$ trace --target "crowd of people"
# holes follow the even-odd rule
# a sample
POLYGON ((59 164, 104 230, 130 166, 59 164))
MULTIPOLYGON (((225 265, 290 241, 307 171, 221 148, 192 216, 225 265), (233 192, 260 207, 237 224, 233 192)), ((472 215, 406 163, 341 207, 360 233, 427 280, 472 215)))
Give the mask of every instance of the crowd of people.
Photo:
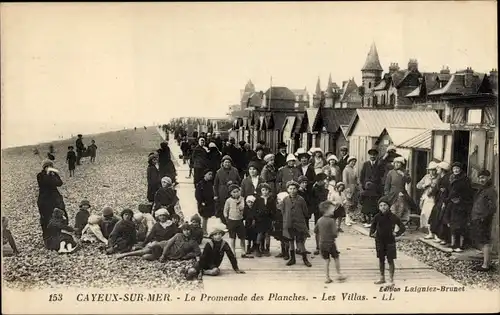
MULTIPOLYGON (((118 218, 112 208, 106 207, 94 214, 88 200, 82 200, 71 227, 64 200, 57 188, 64 184, 52 160, 44 160, 37 178, 39 187, 38 204, 42 234, 45 247, 63 254, 75 252, 84 243, 96 244, 107 255, 116 254, 118 260, 129 256, 140 256, 146 260, 194 260, 192 265, 184 271, 188 279, 200 278, 204 275, 218 275, 223 257, 227 255, 235 272, 244 273, 238 266, 236 255, 236 238, 242 249, 241 258, 271 256, 271 239, 279 243, 280 252, 274 257, 286 260, 285 266, 296 265, 296 255, 300 255, 305 266, 312 267, 308 254, 319 255, 325 260, 326 283, 330 283, 330 258, 334 259, 338 281, 346 279, 341 272, 336 239, 344 224, 349 227, 354 221, 353 214, 361 208, 362 222, 374 239, 381 277, 376 283, 385 283, 385 261, 389 262, 390 282, 394 277, 396 253, 396 237, 405 232, 410 212, 421 212, 421 226, 428 229, 427 238, 451 246, 455 252, 463 250, 468 236, 484 250, 484 262, 476 270, 485 271, 490 269, 491 226, 497 205, 497 193, 492 184, 490 171, 484 170, 478 174, 482 187, 475 195, 461 163, 432 162, 427 166, 428 173, 416 186, 424 192, 418 204, 408 195, 405 186, 412 181, 406 169, 406 160, 392 146, 380 157, 377 149, 368 150, 369 160, 362 165, 359 178, 356 168, 357 158, 349 155, 347 147, 340 148, 340 156, 314 147, 307 151, 301 147, 293 154, 287 153, 287 144, 279 143, 277 153, 271 153, 262 140, 253 151, 243 140, 236 146, 234 137, 224 142, 220 135, 202 134, 193 136, 197 145, 189 143, 185 137, 176 139, 182 148, 182 158, 191 166, 198 212, 187 221, 184 217, 177 193, 177 175, 168 142, 162 142, 159 149, 149 154, 147 170, 147 203, 138 205, 138 211, 123 209, 118 218), (226 226, 207 232, 207 221, 215 215, 226 226), (314 234, 315 250, 312 254, 305 248, 305 241, 314 234), (226 231, 229 235, 229 243, 222 238, 226 231), (201 251, 202 239, 208 240, 201 251), (312 229, 309 221, 313 218, 312 229)), ((19 253, 8 227, 6 218, 2 218, 3 240, 4 252, 11 256, 19 253)))

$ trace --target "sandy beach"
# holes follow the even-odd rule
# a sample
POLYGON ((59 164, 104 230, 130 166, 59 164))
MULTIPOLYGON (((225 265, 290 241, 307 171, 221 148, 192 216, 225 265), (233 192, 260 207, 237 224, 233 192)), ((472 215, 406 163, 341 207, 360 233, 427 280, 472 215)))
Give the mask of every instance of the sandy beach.
MULTIPOLYGON (((198 286, 198 282, 185 282, 175 273, 179 263, 145 262, 136 257, 119 261, 102 253, 92 246, 86 246, 73 255, 63 255, 45 250, 42 242, 38 211, 36 202, 38 191, 36 175, 41 169, 41 160, 47 155, 49 143, 2 150, 2 158, 1 179, 2 215, 8 217, 10 221, 9 225, 21 253, 18 257, 4 258, 2 266, 5 284, 10 287, 25 288, 54 286, 109 287, 115 285, 141 285, 141 287, 171 287, 188 286, 192 288, 198 286), (34 155, 33 147, 39 148, 40 156, 34 155)), ((92 213, 99 214, 104 206, 111 206, 117 216, 125 207, 136 211, 138 204, 146 202, 146 170, 148 153, 158 148, 161 139, 154 126, 146 129, 142 128, 84 136, 85 146, 94 138, 98 147, 96 163, 91 165, 89 158, 82 159, 82 166, 77 167, 75 177, 70 177, 65 160, 68 145, 74 145, 75 139, 53 142, 56 153, 55 168, 59 169, 64 185, 59 189, 63 196, 70 219, 70 225, 74 224, 74 217, 80 201, 86 199, 90 200, 92 213)))

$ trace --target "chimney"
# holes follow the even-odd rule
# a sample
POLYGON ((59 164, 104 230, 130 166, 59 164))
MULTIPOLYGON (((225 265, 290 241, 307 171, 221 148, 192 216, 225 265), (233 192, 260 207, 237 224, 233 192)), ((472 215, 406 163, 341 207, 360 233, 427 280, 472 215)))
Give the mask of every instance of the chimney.
POLYGON ((440 69, 440 74, 450 74, 450 71, 448 66, 443 66, 441 70, 440 69))
POLYGON ((408 63, 408 70, 413 72, 414 71, 418 71, 418 63, 416 59, 410 59, 408 63))
POLYGON ((466 88, 471 88, 473 83, 473 73, 474 73, 471 67, 467 67, 467 68, 464 72, 464 84, 466 88))
POLYGON ((391 63, 389 67, 389 73, 392 74, 397 71, 400 70, 398 63, 391 63))

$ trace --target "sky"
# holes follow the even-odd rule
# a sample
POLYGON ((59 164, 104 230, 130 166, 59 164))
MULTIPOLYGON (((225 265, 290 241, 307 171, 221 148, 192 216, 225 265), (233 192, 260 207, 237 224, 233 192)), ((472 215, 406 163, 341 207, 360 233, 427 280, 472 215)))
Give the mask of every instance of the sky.
POLYGON ((469 67, 479 72, 488 72, 497 66, 497 20, 496 5, 494 1, 447 2, 339 2, 219 3, 129 3, 1 4, 2 147, 28 144, 78 133, 86 133, 166 122, 171 118, 180 116, 223 117, 230 105, 239 103, 240 91, 250 78, 258 90, 267 90, 272 75, 273 86, 285 86, 293 89, 306 88, 313 93, 319 75, 324 90, 330 73, 337 84, 352 77, 359 84, 361 80, 361 69, 372 42, 376 43, 382 67, 386 70, 391 62, 397 62, 404 70, 410 57, 417 59, 420 71, 439 71, 445 64, 453 71, 469 67))

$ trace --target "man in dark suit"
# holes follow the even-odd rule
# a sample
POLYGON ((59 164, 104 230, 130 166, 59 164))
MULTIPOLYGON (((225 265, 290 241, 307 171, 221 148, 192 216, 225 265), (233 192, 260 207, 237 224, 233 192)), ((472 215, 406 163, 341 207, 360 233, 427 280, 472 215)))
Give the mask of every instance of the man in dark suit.
POLYGON ((314 186, 316 174, 314 168, 309 162, 311 156, 304 149, 300 148, 297 152, 296 154, 299 161, 299 163, 297 166, 300 175, 302 175, 306 177, 308 181, 308 189, 312 189, 313 184, 314 186))
POLYGON ((278 145, 278 153, 275 154, 275 166, 276 170, 286 165, 286 160, 287 154, 286 150, 287 146, 284 142, 280 142, 278 145))
POLYGON ((340 170, 340 174, 342 174, 344 169, 348 163, 347 160, 348 162, 349 157, 348 150, 347 146, 342 146, 340 149, 340 153, 338 165, 340 170))
POLYGON ((380 162, 378 158, 379 153, 377 149, 373 148, 368 151, 369 160, 364 163, 361 170, 359 179, 363 190, 366 190, 366 182, 372 182, 375 186, 379 194, 383 193, 382 192, 382 181, 381 183, 383 172, 382 167, 380 162))

